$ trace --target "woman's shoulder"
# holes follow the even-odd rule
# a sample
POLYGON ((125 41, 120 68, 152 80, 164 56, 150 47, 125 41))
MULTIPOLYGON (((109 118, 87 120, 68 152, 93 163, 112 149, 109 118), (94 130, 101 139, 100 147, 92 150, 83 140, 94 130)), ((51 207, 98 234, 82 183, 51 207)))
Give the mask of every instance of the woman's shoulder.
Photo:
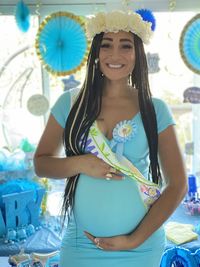
POLYGON ((154 107, 157 119, 158 127, 158 131, 159 133, 165 129, 170 125, 175 125, 175 121, 170 107, 167 102, 162 99, 154 97, 152 97, 152 100, 154 107))
POLYGON ((58 106, 62 106, 64 105, 65 107, 66 103, 67 103, 69 107, 71 107, 76 99, 77 95, 78 96, 80 89, 81 88, 73 88, 71 89, 66 91, 61 94, 58 98, 56 102, 56 103, 58 106))
POLYGON ((154 97, 152 97, 152 100, 156 113, 158 112, 162 112, 164 110, 170 110, 169 104, 164 100, 160 98, 154 97))
POLYGON ((166 101, 160 98, 156 97, 152 97, 152 99, 154 106, 165 105, 167 105, 166 101))
POLYGON ((74 88, 64 92, 60 95, 51 109, 51 112, 52 114, 61 126, 64 127, 66 120, 69 114, 71 108, 77 96, 80 89, 76 88, 74 88))
POLYGON ((72 104, 76 98, 80 90, 80 88, 72 88, 72 89, 65 91, 60 95, 57 101, 58 103, 59 101, 61 105, 63 103, 70 102, 72 104))

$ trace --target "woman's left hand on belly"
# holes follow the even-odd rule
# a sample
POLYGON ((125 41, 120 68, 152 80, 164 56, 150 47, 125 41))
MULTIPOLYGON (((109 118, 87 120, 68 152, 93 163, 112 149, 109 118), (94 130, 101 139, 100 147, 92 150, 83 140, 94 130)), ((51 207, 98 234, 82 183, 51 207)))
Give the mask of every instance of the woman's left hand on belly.
POLYGON ((101 249, 109 251, 128 250, 133 249, 134 247, 133 241, 130 235, 122 235, 111 237, 96 237, 87 232, 84 232, 87 237, 94 243, 94 245, 101 249))

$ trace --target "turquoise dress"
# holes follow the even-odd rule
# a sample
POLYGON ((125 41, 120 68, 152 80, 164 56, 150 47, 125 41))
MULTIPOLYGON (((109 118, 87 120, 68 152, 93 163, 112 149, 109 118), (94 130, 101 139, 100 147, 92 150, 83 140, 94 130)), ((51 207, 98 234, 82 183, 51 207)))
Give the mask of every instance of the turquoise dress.
MULTIPOLYGON (((145 266, 152 267, 159 267, 161 258, 165 247, 165 235, 163 226, 156 231, 143 243, 135 249, 124 251, 105 251, 98 248, 84 235, 84 231, 88 231, 93 235, 99 237, 106 237, 118 235, 127 234, 133 231, 145 215, 147 211, 142 203, 137 191, 134 188, 134 181, 128 177, 123 180, 117 181, 113 180, 99 179, 82 174, 80 174, 75 195, 75 203, 74 210, 69 223, 63 237, 61 248, 61 256, 60 267, 141 267, 145 266)), ((124 144, 123 151, 123 155, 136 166, 147 179, 149 166, 149 161, 148 157, 149 153, 148 144, 142 122, 140 112, 139 112, 130 120, 136 130, 134 136, 124 144)), ((75 92, 72 90, 62 94, 52 108, 51 112, 59 124, 64 128, 66 120, 70 110, 72 96, 75 92)), ((169 126, 175 124, 171 112, 165 102, 157 98, 153 98, 153 102, 156 112, 158 128, 158 133, 162 132, 169 126)), ((109 140, 105 138, 107 143, 111 146, 113 151, 116 152, 116 146, 113 146, 113 140, 109 140)))

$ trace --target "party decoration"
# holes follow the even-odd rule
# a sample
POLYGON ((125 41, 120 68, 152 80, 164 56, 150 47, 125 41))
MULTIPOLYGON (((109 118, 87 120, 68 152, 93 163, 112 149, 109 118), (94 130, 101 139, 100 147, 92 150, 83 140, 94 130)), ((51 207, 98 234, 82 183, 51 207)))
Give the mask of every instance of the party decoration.
POLYGON ((148 70, 150 74, 159 72, 160 68, 159 67, 159 58, 160 60, 158 53, 147 53, 147 56, 148 70))
POLYGON ((87 58, 88 48, 88 44, 85 32, 84 24, 80 17, 68 12, 56 12, 46 17, 42 22, 39 28, 36 38, 36 51, 45 68, 52 74, 60 76, 71 74, 75 72, 81 68, 84 64, 87 58))
POLYGON ((1 177, 1 172, 7 171, 7 172, 11 171, 15 171, 22 170, 20 171, 26 170, 26 164, 25 159, 26 155, 23 150, 17 149, 15 151, 11 152, 8 150, 4 149, 0 149, 0 179, 1 177))
POLYGON ((132 139, 135 135, 137 131, 137 127, 136 123, 132 120, 125 120, 118 123, 113 130, 113 138, 116 142, 120 143, 124 143, 132 139))
POLYGON ((35 230, 39 227, 40 223, 41 208, 40 208, 43 197, 45 191, 43 187, 34 181, 30 181, 26 179, 21 178, 2 183, 0 189, 0 237, 5 236, 5 242, 17 242, 25 239, 32 234, 34 234, 35 230))
POLYGON ((73 88, 78 87, 76 86, 80 85, 80 82, 76 80, 75 81, 74 75, 69 75, 71 76, 67 79, 62 79, 62 81, 64 84, 64 91, 66 91, 73 88))
MULTIPOLYGON (((186 89, 183 94, 184 99, 183 101, 184 103, 187 102, 195 104, 199 104, 200 102, 200 88, 198 87, 190 87, 186 89)), ((200 45, 200 40, 199 43, 200 45)))
POLYGON ((33 267, 41 266, 42 267, 59 267, 59 261, 60 255, 59 251, 55 251, 50 253, 44 254, 36 253, 32 253, 31 256, 33 267))
POLYGON ((194 199, 196 198, 189 200, 185 200, 184 203, 184 205, 190 215, 194 215, 195 216, 200 215, 200 199, 194 199))
POLYGON ((59 261, 60 255, 59 251, 55 251, 50 253, 43 254, 37 253, 25 254, 24 251, 19 252, 21 253, 11 256, 9 256, 9 261, 8 259, 9 264, 13 267, 59 267, 59 261))
MULTIPOLYGON (((0 152, 0 182, 1 184, 20 178, 30 179, 35 175, 33 169, 33 152, 25 152, 21 150, 17 149, 11 153, 10 151, 6 151, 6 149, 1 149, 0 152)), ((1 187, 0 189, 0 196, 1 194, 1 187)), ((15 186, 16 188, 16 183, 15 186)))
POLYGON ((191 173, 188 177, 188 192, 184 200, 183 204, 184 206, 187 210, 190 215, 200 215, 200 199, 198 195, 198 191, 197 186, 196 176, 192 174, 191 173))
POLYGON ((184 62, 190 70, 198 74, 200 74, 200 14, 195 15, 191 20, 190 19, 183 29, 181 33, 180 41, 179 42, 179 47, 181 56, 184 62))
POLYGON ((189 267, 198 267, 198 264, 196 258, 200 257, 196 254, 197 256, 198 257, 194 257, 194 254, 190 252, 190 250, 180 247, 173 247, 173 248, 166 250, 163 255, 162 258, 161 262, 160 267, 170 267, 174 266, 189 267))
POLYGON ((156 27, 156 20, 151 10, 147 9, 140 9, 136 10, 136 12, 137 13, 142 17, 144 21, 152 23, 151 24, 151 30, 154 31, 156 27))
POLYGON ((189 197, 195 197, 195 196, 197 192, 197 183, 196 176, 192 174, 191 173, 188 177, 188 193, 189 197))
POLYGON ((169 9, 170 11, 174 11, 176 7, 176 3, 177 5, 176 0, 169 0, 169 9))
POLYGON ((194 232, 195 228, 192 224, 185 224, 172 221, 169 221, 165 226, 165 230, 167 239, 171 241, 177 245, 179 245, 198 239, 198 237, 197 233, 194 232))
POLYGON ((185 154, 188 155, 194 155, 194 142, 189 142, 185 143, 185 154))
POLYGON ((29 254, 25 254, 22 250, 19 254, 10 256, 9 257, 8 261, 11 266, 14 267, 31 267, 31 258, 29 254))
POLYGON ((44 95, 36 94, 32 96, 28 99, 27 106, 27 108, 30 113, 36 116, 40 116, 45 114, 48 111, 49 107, 49 102, 45 96, 44 95))
POLYGON ((28 6, 22 1, 24 0, 20 0, 17 4, 16 6, 15 15, 16 22, 19 29, 23 32, 27 32, 29 30, 30 24, 30 12, 28 6))
MULTIPOLYGON (((35 226, 39 226, 39 220, 40 206, 44 193, 44 189, 41 188, 36 190, 37 195, 37 199, 35 199, 34 195, 34 191, 28 191, 17 193, 5 195, 2 196, 2 201, 4 205, 5 213, 5 220, 4 224, 7 230, 8 229, 12 228, 13 229, 18 228, 25 225, 31 224, 35 226)), ((0 211, 3 215, 3 210, 0 211)))
POLYGON ((6 229, 3 216, 2 212, 0 210, 0 236, 2 236, 6 231, 6 229))
POLYGON ((194 254, 193 254, 198 266, 200 266, 200 249, 197 249, 194 254))

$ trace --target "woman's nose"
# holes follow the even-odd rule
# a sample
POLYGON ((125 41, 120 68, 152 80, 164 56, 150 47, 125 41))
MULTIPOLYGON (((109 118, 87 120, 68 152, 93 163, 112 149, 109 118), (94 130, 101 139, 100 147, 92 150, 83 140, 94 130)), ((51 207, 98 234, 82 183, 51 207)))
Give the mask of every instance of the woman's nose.
POLYGON ((120 52, 119 54, 119 49, 116 47, 115 47, 111 50, 111 54, 112 58, 116 59, 117 57, 118 59, 120 52))

